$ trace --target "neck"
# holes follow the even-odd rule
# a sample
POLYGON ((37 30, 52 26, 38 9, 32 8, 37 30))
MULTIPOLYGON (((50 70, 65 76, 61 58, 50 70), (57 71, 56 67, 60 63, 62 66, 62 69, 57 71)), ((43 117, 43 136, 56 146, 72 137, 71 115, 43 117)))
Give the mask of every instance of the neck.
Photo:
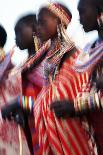
POLYGON ((33 45, 32 47, 28 48, 28 51, 29 57, 35 54, 35 49, 33 45))
POLYGON ((55 34, 56 35, 51 38, 52 42, 55 42, 53 41, 58 40, 58 36, 59 35, 55 34))
POLYGON ((101 30, 98 32, 99 38, 101 38, 103 41, 103 30, 101 30))

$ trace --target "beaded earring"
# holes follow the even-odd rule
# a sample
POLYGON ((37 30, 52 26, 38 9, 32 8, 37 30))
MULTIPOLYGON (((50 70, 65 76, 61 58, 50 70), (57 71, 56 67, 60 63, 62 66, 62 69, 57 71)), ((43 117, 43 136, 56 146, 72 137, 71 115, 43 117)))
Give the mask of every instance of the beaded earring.
POLYGON ((101 15, 97 20, 99 28, 103 30, 103 13, 101 13, 101 15))
POLYGON ((37 53, 39 49, 39 44, 38 39, 34 32, 33 33, 33 37, 35 50, 37 53))

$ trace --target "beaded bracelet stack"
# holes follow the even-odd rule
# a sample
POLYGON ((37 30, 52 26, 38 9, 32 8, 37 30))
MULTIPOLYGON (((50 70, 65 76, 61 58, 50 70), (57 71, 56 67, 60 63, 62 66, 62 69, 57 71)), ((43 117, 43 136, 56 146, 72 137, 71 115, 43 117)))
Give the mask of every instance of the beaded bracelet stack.
POLYGON ((18 102, 22 108, 26 109, 27 110, 33 111, 34 103, 34 98, 30 96, 19 96, 18 98, 18 102))
POLYGON ((80 98, 79 96, 75 104, 75 109, 78 113, 79 112, 86 110, 90 110, 99 109, 101 108, 101 105, 99 97, 97 93, 91 94, 88 93, 89 95, 86 94, 85 97, 81 96, 80 98))

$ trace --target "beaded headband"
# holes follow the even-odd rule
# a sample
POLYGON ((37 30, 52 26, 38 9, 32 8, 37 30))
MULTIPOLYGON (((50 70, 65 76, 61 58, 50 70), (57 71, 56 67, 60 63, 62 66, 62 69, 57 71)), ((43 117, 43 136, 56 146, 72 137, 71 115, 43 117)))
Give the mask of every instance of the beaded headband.
POLYGON ((62 7, 57 3, 50 3, 48 7, 48 9, 52 12, 57 16, 59 17, 61 21, 66 25, 64 26, 68 26, 69 22, 70 24, 71 18, 70 17, 62 7))

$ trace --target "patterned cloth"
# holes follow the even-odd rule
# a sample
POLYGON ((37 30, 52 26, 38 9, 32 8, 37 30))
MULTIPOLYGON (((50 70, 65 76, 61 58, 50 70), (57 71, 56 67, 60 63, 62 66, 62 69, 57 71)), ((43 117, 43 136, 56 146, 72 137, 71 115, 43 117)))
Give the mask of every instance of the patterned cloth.
MULTIPOLYGON (((23 70, 22 71, 22 85, 23 83, 22 91, 23 93, 19 99, 21 106, 22 106, 27 109, 30 110, 33 110, 31 109, 30 109, 29 102, 30 104, 31 100, 29 97, 32 97, 33 99, 33 101, 35 101, 40 90, 44 85, 45 78, 43 73, 44 67, 44 63, 46 59, 45 58, 44 54, 47 54, 51 44, 50 40, 46 42, 39 50, 36 54, 37 55, 35 55, 28 59, 28 60, 21 68, 20 67, 18 71, 15 72, 15 74, 19 73, 19 70, 23 70), (39 63, 37 62, 40 60, 41 60, 39 63), (30 99, 30 103, 28 100, 30 99), (43 58, 42 60, 40 59, 42 58, 43 58), (24 96, 22 96, 23 95, 24 93, 24 96), (25 71, 26 69, 26 73, 25 71)), ((32 104, 34 104, 33 102, 32 104)))
POLYGON ((73 67, 76 71, 81 72, 82 72, 93 69, 100 60, 102 60, 103 54, 103 42, 101 43, 97 46, 89 51, 89 57, 86 59, 85 59, 83 51, 81 54, 80 54, 78 58, 79 62, 82 62, 80 63, 76 62, 74 67, 73 67))
MULTIPOLYGON (((43 86, 44 86, 50 83, 49 78, 47 83, 47 80, 48 74, 46 74, 45 75, 45 71, 47 71, 46 73, 49 73, 49 75, 52 75, 56 66, 59 64, 61 59, 66 52, 72 48, 73 48, 73 44, 70 44, 72 45, 68 47, 68 46, 61 50, 61 53, 59 53, 58 49, 60 49, 60 47, 58 41, 52 44, 51 48, 49 48, 49 52, 47 49, 47 47, 51 47, 50 46, 50 44, 48 40, 47 43, 44 44, 42 48, 38 51, 36 55, 30 59, 26 65, 23 66, 29 65, 27 66, 31 67, 30 66, 34 61, 37 56, 37 58, 41 57, 41 56, 44 52, 45 51, 46 55, 42 61, 35 67, 35 65, 31 72, 28 74, 23 75, 23 81, 22 79, 23 85, 23 95, 26 95, 22 97, 21 103, 24 108, 29 108, 27 109, 32 110, 31 107, 31 101, 33 101, 34 101, 34 103, 32 102, 33 106, 35 106, 35 100, 35 99, 38 95, 38 94, 43 86), (30 100, 33 98, 34 100, 30 100), (55 49, 56 52, 54 52, 55 49), (45 50, 44 49, 45 46, 45 50), (42 50, 43 48, 43 52, 42 50), (52 50, 53 48, 54 50, 52 50), (39 57, 38 56, 39 53, 39 57), (55 54, 55 58, 54 56, 55 54), (49 65, 49 69, 48 67, 49 65)), ((32 134, 34 150, 34 151, 36 155, 37 151, 41 154, 42 149, 37 144, 37 133, 35 132, 35 128, 32 128, 32 134)))
MULTIPOLYGON (((103 90, 99 90, 98 94, 99 106, 100 104, 99 108, 95 107, 95 109, 96 109, 94 113, 90 113, 88 116, 88 119, 90 123, 94 130, 94 133, 98 149, 98 154, 101 155, 103 154, 103 122, 102 124, 103 120, 103 90)), ((103 73, 103 61, 100 61, 96 66, 94 69, 93 73, 92 77, 93 75, 93 80, 100 78, 99 77, 99 76, 102 77, 103 73)), ((93 85, 94 83, 94 88, 97 94, 97 90, 95 86, 95 81, 92 82, 94 82, 93 85)), ((96 103, 94 102, 93 102, 94 104, 96 103)))
MULTIPOLYGON (((103 59, 102 61, 103 55, 103 41, 100 39, 98 39, 95 43, 95 47, 92 49, 91 47, 88 52, 89 52, 89 58, 87 62, 86 63, 82 61, 83 63, 76 66, 76 70, 80 71, 80 72, 92 69, 92 88, 90 87, 89 86, 87 91, 86 88, 84 92, 83 88, 80 94, 77 99, 78 100, 78 104, 83 105, 81 108, 81 112, 85 106, 88 110, 88 107, 89 107, 90 110, 95 109, 95 112, 88 114, 88 120, 90 124, 93 128, 94 129, 94 133, 98 149, 98 154, 101 155, 103 154, 103 124, 102 126, 103 118, 103 111, 99 109, 103 108, 103 90, 99 90, 99 92, 97 92, 95 81, 99 79, 98 78, 103 76, 103 59), (89 106, 86 106, 87 103, 89 106), (85 96, 85 100, 84 98, 83 96, 85 96), (95 56, 97 57, 94 57, 95 56)), ((85 60, 85 58, 82 59, 85 60)))
MULTIPOLYGON (((38 87, 34 84, 36 83, 31 82, 28 80, 28 76, 26 74, 26 78, 25 76, 22 76, 23 81, 22 82, 22 87, 23 85, 22 89, 22 93, 25 97, 26 98, 33 97, 34 99, 33 105, 34 107, 35 100, 41 89, 41 87, 38 87)), ((34 119, 33 115, 31 116, 29 116, 29 125, 31 133, 33 146, 34 153, 35 155, 39 155, 40 151, 38 143, 38 140, 37 135, 35 130, 35 126, 34 119)), ((27 109, 30 109, 32 113, 33 109, 33 108, 31 109, 30 107, 26 106, 26 100, 24 100, 25 104, 23 107, 27 109)))
MULTIPOLYGON (((20 94, 21 90, 21 75, 19 74, 16 75, 11 77, 12 71, 9 70, 11 65, 11 58, 10 53, 9 53, 2 62, 0 66, 0 79, 3 81, 0 84, 0 108, 9 104, 14 101, 15 97, 16 99, 19 94, 20 94)), ((4 124, 0 126, 0 154, 3 155, 18 155, 19 153, 19 141, 18 128, 16 124, 15 123, 11 123, 6 121, 6 122, 2 123, 4 124)), ((28 149, 26 140, 24 135, 22 131, 23 150, 23 154, 28 155, 29 155, 29 151, 28 149)))
POLYGON ((5 77, 5 72, 7 72, 7 69, 8 71, 11 65, 11 56, 9 52, 7 55, 6 54, 4 59, 0 64, 0 81, 4 79, 3 78, 5 77))
MULTIPOLYGON (((55 80, 50 82, 50 86, 49 84, 48 86, 43 88, 37 99, 35 103, 34 109, 35 121, 36 128, 38 132, 39 138, 39 145, 41 146, 42 150, 42 155, 68 155, 68 154, 72 155, 76 154, 81 155, 81 154, 86 155, 91 155, 96 154, 94 150, 95 146, 93 139, 91 140, 90 134, 83 125, 83 121, 82 121, 78 119, 57 119, 54 113, 50 109, 50 105, 53 101, 58 100, 62 100, 66 99, 75 101, 76 97, 77 96, 79 91, 81 91, 82 85, 86 85, 84 84, 89 82, 89 74, 86 72, 82 74, 75 72, 72 68, 77 57, 79 53, 79 51, 75 49, 74 48, 75 53, 73 54, 64 61, 60 70, 57 74, 55 80)), ((72 50, 68 50, 67 54, 68 53, 72 50)))
MULTIPOLYGON (((47 53, 48 49, 49 48, 51 44, 50 40, 46 42, 40 49, 37 53, 26 62, 22 68, 23 68, 23 71, 25 71, 26 68, 27 70, 27 72, 24 72, 22 74, 22 99, 20 103, 22 107, 26 109, 31 111, 32 113, 33 109, 34 105, 35 105, 35 101, 44 84, 44 77, 42 71, 43 67, 43 63, 45 59, 45 56, 44 59, 37 65, 33 63, 37 62, 40 58, 41 59, 42 56, 47 53), (31 67, 33 65, 34 65, 32 69, 33 70, 28 71, 31 67), (32 103, 32 107, 31 105, 31 101, 33 101, 32 103), (32 99, 34 100, 29 100, 32 99)), ((29 121, 29 125, 31 132, 32 136, 32 140, 34 153, 36 155, 41 155, 41 148, 39 146, 38 141, 38 137, 37 133, 35 129, 35 124, 33 115, 32 118, 30 115, 29 121)))
MULTIPOLYGON (((24 75, 23 74, 21 78, 21 72, 27 70, 32 66, 34 62, 38 61, 38 60, 47 50, 50 46, 50 41, 48 41, 49 42, 45 43, 40 50, 36 55, 29 58, 25 64, 19 68, 14 68, 10 73, 10 70, 8 71, 10 65, 11 59, 11 54, 8 54, 5 58, 0 67, 0 79, 3 79, 3 81, 0 86, 0 107, 7 105, 5 104, 10 104, 21 94, 27 98, 32 96, 34 99, 35 100, 37 96, 41 89, 42 85, 39 84, 39 88, 37 84, 35 85, 36 82, 33 81, 30 75, 30 77, 29 78, 29 74, 35 76, 36 76, 36 80, 39 78, 41 82, 41 78, 35 74, 33 74, 35 69, 31 72, 28 74, 24 75), (5 76, 6 74, 6 78, 5 76)), ((19 154, 19 147, 18 130, 17 125, 16 125, 13 123, 6 123, 6 122, 1 126, 0 133, 0 141, 3 146, 3 148, 1 147, 0 151, 3 152, 5 152, 5 155, 14 155, 19 154), (14 144, 14 145, 11 144, 15 143, 14 144), (11 150, 11 154, 10 152, 11 150), (12 132, 13 131, 15 132, 12 132)), ((37 136, 35 130, 34 118, 31 118, 30 116, 29 123, 29 124, 32 136, 33 145, 34 149, 34 153, 38 155, 40 154, 40 151, 38 151, 38 145, 37 136)), ((23 154, 28 155, 29 155, 29 151, 25 137, 23 133, 22 132, 23 150, 23 154)), ((25 106, 24 107, 25 109, 25 106)))

